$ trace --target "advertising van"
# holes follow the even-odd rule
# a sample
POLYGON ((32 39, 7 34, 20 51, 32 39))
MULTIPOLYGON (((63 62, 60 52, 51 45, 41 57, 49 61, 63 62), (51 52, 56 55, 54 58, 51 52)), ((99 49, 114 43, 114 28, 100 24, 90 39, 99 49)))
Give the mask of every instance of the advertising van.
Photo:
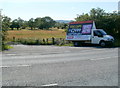
POLYGON ((71 41, 74 43, 74 46, 78 46, 82 44, 88 43, 93 44, 98 44, 102 47, 104 47, 108 45, 112 45, 114 42, 114 38, 110 35, 109 35, 102 29, 96 29, 95 22, 93 21, 82 21, 80 22, 71 22, 69 23, 69 27, 67 31, 66 38, 66 40, 71 41))

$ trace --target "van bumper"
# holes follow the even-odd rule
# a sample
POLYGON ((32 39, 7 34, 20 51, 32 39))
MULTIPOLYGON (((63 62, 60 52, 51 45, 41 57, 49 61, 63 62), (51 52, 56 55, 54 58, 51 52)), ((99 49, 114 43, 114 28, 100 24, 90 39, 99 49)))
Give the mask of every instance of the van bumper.
POLYGON ((113 46, 114 42, 115 41, 105 41, 106 43, 106 45, 111 46, 113 46))

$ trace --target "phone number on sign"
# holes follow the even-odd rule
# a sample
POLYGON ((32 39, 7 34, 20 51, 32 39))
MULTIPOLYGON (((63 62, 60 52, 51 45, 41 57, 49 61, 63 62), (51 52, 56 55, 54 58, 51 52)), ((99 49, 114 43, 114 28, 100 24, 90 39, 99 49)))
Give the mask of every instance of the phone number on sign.
POLYGON ((67 39, 74 39, 74 36, 68 36, 67 39))

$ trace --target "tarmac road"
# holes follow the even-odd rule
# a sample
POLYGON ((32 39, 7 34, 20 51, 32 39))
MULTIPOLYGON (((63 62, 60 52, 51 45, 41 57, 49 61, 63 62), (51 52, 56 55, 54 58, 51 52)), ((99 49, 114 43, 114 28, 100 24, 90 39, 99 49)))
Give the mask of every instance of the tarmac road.
POLYGON ((65 46, 67 47, 51 46, 37 46, 17 45, 13 45, 14 48, 8 51, 4 51, 2 55, 3 59, 2 60, 2 67, 1 65, 2 71, 2 85, 5 86, 117 86, 118 84, 118 48, 109 48, 89 47, 71 47, 65 46))

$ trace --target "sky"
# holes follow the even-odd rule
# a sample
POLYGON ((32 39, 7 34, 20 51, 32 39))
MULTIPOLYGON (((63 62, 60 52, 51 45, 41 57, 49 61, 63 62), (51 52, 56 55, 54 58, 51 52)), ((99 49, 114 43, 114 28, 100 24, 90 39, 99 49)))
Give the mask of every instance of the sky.
POLYGON ((105 12, 110 12, 117 11, 118 9, 118 1, 120 0, 0 0, 0 9, 2 9, 2 15, 8 16, 9 17, 13 19, 11 20, 17 19, 19 17, 25 20, 30 20, 28 19, 33 18, 49 16, 53 19, 56 20, 74 20, 77 16, 77 14, 81 15, 83 13, 89 13, 92 8, 98 8, 98 7, 105 10, 105 12))

